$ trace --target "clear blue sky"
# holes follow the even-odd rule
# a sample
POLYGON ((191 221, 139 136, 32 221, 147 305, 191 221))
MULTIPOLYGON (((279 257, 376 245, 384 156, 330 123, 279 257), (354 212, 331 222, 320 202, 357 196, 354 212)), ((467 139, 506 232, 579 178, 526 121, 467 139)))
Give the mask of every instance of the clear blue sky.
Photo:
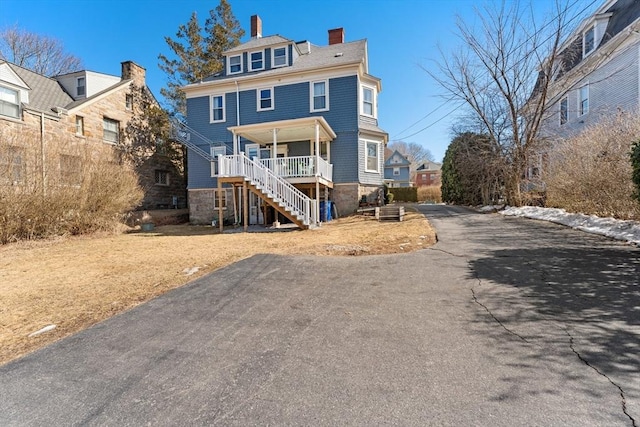
MULTIPOLYGON (((246 32, 245 39, 249 38, 251 15, 257 14, 262 18, 264 36, 276 34, 298 41, 304 39, 321 46, 328 43, 327 29, 344 27, 346 41, 368 39, 369 73, 382 79, 382 92, 379 99, 379 125, 389 133, 390 140, 400 139, 420 144, 430 150, 437 161, 441 161, 451 138, 449 130, 455 118, 451 105, 446 105, 424 118, 443 103, 439 88, 423 68, 434 69, 433 61, 439 59, 438 45, 447 53, 460 44, 454 33, 456 15, 472 21, 475 7, 483 5, 482 1, 464 0, 230 0, 233 12, 246 32)), ((81 58, 87 70, 120 75, 120 61, 131 60, 146 68, 148 85, 157 98, 167 79, 158 67, 158 53, 171 54, 163 37, 174 37, 179 25, 187 22, 192 12, 197 12, 202 25, 209 11, 219 5, 217 0, 0 0, 0 28, 15 24, 28 31, 55 37, 63 43, 67 51, 81 58)), ((549 16, 552 0, 533 0, 534 7, 541 18, 549 16)), ((579 7, 590 4, 591 0, 575 0, 579 7)))

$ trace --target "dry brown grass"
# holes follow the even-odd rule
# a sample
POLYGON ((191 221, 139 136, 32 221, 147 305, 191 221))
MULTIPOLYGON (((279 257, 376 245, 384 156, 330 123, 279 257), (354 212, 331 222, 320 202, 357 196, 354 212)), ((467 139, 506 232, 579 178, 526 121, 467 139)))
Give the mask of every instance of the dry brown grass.
POLYGON ((371 217, 346 217, 324 225, 320 229, 270 233, 216 233, 212 227, 180 225, 158 227, 153 233, 132 232, 127 234, 70 237, 44 241, 18 243, 0 246, 0 332, 0 365, 130 308, 214 270, 258 253, 324 255, 361 255, 399 253, 417 250, 435 244, 435 233, 423 216, 415 212, 409 212, 402 223, 378 222, 371 217), (30 338, 29 334, 51 324, 58 326, 54 331, 30 338), (199 267, 196 273, 188 276, 184 270, 199 267))

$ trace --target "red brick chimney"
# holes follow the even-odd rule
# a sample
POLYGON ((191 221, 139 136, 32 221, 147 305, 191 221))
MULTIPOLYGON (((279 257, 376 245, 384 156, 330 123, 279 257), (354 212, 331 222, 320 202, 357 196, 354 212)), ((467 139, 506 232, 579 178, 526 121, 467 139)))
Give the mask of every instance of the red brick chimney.
POLYGON ((328 30, 329 36, 329 45, 344 43, 344 30, 341 26, 340 28, 332 29, 328 30))
POLYGON ((135 85, 140 87, 145 86, 145 79, 146 69, 140 66, 132 61, 125 61, 121 63, 121 79, 124 80, 132 79, 135 85))
POLYGON ((254 15, 252 16, 251 17, 251 35, 252 39, 259 38, 263 37, 262 36, 262 22, 259 16, 258 15, 254 15))

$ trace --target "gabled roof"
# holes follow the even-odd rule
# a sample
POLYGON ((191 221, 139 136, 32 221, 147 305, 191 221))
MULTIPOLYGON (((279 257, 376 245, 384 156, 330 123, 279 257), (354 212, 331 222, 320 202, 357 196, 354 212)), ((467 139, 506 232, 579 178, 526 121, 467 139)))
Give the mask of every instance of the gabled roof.
POLYGON ((279 35, 270 36, 257 38, 252 39, 249 41, 227 50, 222 54, 226 54, 238 52, 263 48, 271 45, 275 45, 285 43, 292 43, 293 41, 285 38, 279 35))
POLYGON ((385 168, 386 167, 411 166, 411 162, 408 160, 406 156, 401 153, 397 150, 394 150, 393 153, 386 158, 384 164, 385 168), (392 163, 391 160, 399 157, 401 161, 400 163, 392 163))
POLYGON ((123 80, 114 85, 107 88, 95 94, 90 97, 74 101, 65 106, 66 109, 69 110, 82 106, 85 104, 89 104, 106 94, 116 90, 131 83, 133 80, 129 79, 127 80, 123 80))
POLYGON ((72 97, 66 93, 55 79, 49 78, 12 63, 6 62, 9 66, 30 88, 28 108, 51 114, 54 112, 52 108, 66 108, 65 106, 73 101, 72 97))

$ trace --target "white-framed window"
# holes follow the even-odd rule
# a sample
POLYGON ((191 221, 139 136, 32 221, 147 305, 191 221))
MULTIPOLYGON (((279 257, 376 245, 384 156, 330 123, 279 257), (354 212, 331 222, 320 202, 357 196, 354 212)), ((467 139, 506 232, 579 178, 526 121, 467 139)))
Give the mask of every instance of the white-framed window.
POLYGON ((585 57, 593 51, 595 47, 595 26, 591 25, 583 34, 583 57, 585 57))
POLYGON ((288 51, 287 47, 276 48, 272 49, 272 68, 282 67, 288 65, 288 51))
POLYGON ((82 116, 76 115, 75 119, 76 131, 76 135, 80 136, 84 136, 84 117, 82 116))
POLYGON ((329 110, 329 86, 327 80, 320 81, 315 81, 310 83, 310 94, 311 112, 320 111, 325 111, 329 110))
POLYGON ((210 123, 216 123, 225 121, 225 95, 210 95, 210 123))
POLYGON ((261 88, 257 89, 257 111, 261 111, 272 110, 274 109, 274 99, 273 95, 274 91, 272 87, 270 88, 261 88))
MULTIPOLYGON (((222 206, 223 210, 226 210, 227 201, 230 197, 229 192, 230 194, 231 189, 222 189, 221 192, 221 196, 222 206)), ((218 189, 214 189, 214 209, 216 210, 220 208, 220 199, 218 189)))
POLYGON ((211 165, 211 177, 218 176, 219 172, 218 165, 218 156, 221 155, 226 155, 226 146, 211 146, 210 149, 210 153, 214 160, 211 165))
POLYGON ((589 112, 589 85, 587 84, 581 87, 578 91, 578 105, 579 115, 581 116, 589 112))
POLYGON ((393 170, 393 175, 395 176, 399 176, 400 174, 400 168, 398 167, 394 167, 393 170))
POLYGON ((376 102, 376 92, 375 88, 368 86, 362 86, 361 97, 362 102, 361 105, 361 114, 372 117, 376 117, 376 102))
POLYGON ((370 172, 379 172, 379 149, 380 143, 373 141, 365 141, 365 171, 370 172))
POLYGON ((560 102, 560 125, 564 125, 568 120, 568 101, 567 97, 564 97, 560 102))
POLYGON ((228 74, 234 74, 241 73, 242 71, 242 55, 236 55, 232 56, 228 56, 228 74))
POLYGON ((133 106, 133 95, 131 94, 126 94, 125 97, 125 108, 128 110, 132 110, 133 106))
POLYGON ((103 140, 113 143, 119 143, 119 136, 120 124, 118 121, 104 117, 103 120, 103 140))
POLYGON ((255 51, 257 52, 252 52, 248 55, 250 55, 250 70, 253 71, 260 70, 264 69, 264 52, 262 51, 255 51))
POLYGON ((77 96, 85 96, 86 94, 86 81, 85 77, 78 77, 77 80, 76 90, 77 96))
POLYGON ((20 102, 19 91, 4 86, 0 86, 0 115, 16 118, 20 118, 20 102))
POLYGON ((259 158, 260 152, 260 148, 259 144, 246 144, 245 147, 245 153, 248 158, 252 160, 255 158, 259 158))
POLYGON ((168 186, 169 184, 169 172, 165 170, 155 170, 155 184, 157 185, 164 186, 168 186))

